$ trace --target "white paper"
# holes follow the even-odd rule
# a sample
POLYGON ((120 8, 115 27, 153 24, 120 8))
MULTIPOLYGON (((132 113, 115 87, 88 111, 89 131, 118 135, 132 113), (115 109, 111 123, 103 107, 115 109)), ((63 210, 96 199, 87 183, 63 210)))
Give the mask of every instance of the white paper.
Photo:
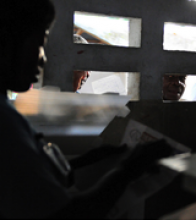
POLYGON ((121 144, 127 144, 130 148, 134 148, 137 144, 142 143, 159 140, 161 139, 165 139, 168 143, 169 144, 179 152, 186 153, 190 152, 191 150, 187 147, 185 145, 181 144, 162 134, 134 120, 130 120, 127 127, 126 128, 124 136, 122 140, 121 144))
POLYGON ((114 75, 112 76, 106 77, 96 81, 92 82, 92 84, 93 90, 95 94, 114 93, 118 93, 122 95, 125 94, 126 94, 125 87, 122 82, 120 78, 120 77, 114 75))

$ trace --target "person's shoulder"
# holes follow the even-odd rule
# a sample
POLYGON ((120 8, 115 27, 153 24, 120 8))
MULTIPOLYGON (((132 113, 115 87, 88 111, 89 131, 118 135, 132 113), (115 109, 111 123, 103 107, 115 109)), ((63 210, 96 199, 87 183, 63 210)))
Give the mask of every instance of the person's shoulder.
POLYGON ((10 118, 18 116, 18 114, 14 107, 13 106, 7 98, 1 95, 0 96, 0 116, 1 120, 5 120, 10 118))
POLYGON ((0 95, 0 122, 1 120, 0 129, 5 129, 7 128, 11 130, 14 129, 18 129, 23 127, 28 130, 29 128, 28 122, 27 122, 23 116, 18 113, 14 107, 7 98, 4 97, 0 95))
POLYGON ((19 113, 17 111, 13 105, 11 104, 9 100, 3 100, 0 96, 0 130, 1 150, 4 149, 4 154, 1 155, 7 154, 8 151, 11 150, 17 154, 17 151, 22 152, 27 152, 27 150, 31 148, 35 150, 37 149, 35 144, 36 142, 35 135, 37 134, 25 118, 19 113), (18 146, 16 151, 14 151, 15 147, 13 146, 18 146))
MULTIPOLYGON (((14 110, 14 109, 11 104, 7 98, 8 97, 6 97, 2 95, 0 95, 0 113, 4 115, 3 116, 8 115, 12 112, 13 114, 14 110)), ((0 115, 1 116, 2 118, 2 115, 0 115)))

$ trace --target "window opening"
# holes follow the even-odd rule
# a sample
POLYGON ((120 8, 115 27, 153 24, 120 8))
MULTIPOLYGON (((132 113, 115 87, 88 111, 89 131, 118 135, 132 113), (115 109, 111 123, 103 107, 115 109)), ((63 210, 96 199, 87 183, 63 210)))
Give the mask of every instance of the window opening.
POLYGON ((196 25, 180 23, 176 23, 166 22, 164 26, 164 41, 163 46, 164 50, 177 51, 183 51, 196 52, 196 25))
POLYGON ((102 15, 98 14, 85 12, 78 12, 77 10, 74 14, 74 34, 80 35, 86 39, 90 44, 100 44, 113 46, 136 47, 136 48, 141 46, 141 28, 142 20, 138 18, 132 18, 102 15))
MULTIPOLYGON (((78 80, 77 75, 75 78, 74 76, 74 81, 77 80, 77 85, 78 85, 77 89, 75 89, 77 93, 84 94, 95 94, 100 95, 107 94, 122 95, 120 96, 130 95, 132 100, 139 100, 139 94, 140 78, 140 74, 138 73, 115 72, 110 72, 90 71, 74 71, 74 75, 81 74, 78 76, 81 76, 82 72, 84 76, 87 72, 90 76, 83 81, 82 79, 78 80)), ((74 82, 73 85, 74 87, 74 82)))
POLYGON ((196 76, 194 75, 190 75, 170 74, 165 74, 167 75, 163 76, 163 100, 167 102, 168 101, 175 101, 173 102, 180 101, 188 102, 191 101, 196 101, 196 76))

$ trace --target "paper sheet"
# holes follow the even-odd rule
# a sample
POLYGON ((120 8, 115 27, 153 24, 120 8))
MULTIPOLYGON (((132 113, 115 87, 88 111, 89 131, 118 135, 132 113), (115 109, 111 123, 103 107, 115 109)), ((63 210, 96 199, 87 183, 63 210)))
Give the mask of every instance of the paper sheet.
POLYGON ((137 144, 142 143, 164 139, 176 150, 176 153, 187 153, 191 151, 189 148, 184 145, 179 143, 164 135, 134 120, 130 120, 130 121, 125 131, 124 137, 122 139, 121 145, 126 143, 130 148, 134 148, 137 144))
POLYGON ((92 85, 94 93, 98 94, 111 93, 117 93, 122 94, 120 95, 126 94, 125 87, 122 82, 120 78, 120 77, 114 75, 112 76, 106 77, 96 81, 92 82, 92 85))

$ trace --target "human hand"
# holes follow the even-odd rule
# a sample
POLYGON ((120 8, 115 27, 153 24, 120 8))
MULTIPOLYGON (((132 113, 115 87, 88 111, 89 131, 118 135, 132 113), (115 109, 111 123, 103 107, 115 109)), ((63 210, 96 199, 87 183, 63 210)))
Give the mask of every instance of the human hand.
POLYGON ((164 140, 159 140, 159 141, 142 144, 137 145, 128 157, 122 162, 121 163, 121 168, 126 172, 132 176, 130 177, 138 177, 144 173, 145 172, 151 169, 157 160, 167 157, 171 156, 173 151, 170 145, 164 140))
POLYGON ((118 147, 110 145, 103 145, 103 146, 96 148, 93 149, 86 153, 85 155, 89 157, 93 157, 94 160, 98 161, 102 159, 106 158, 113 155, 118 155, 126 152, 128 149, 127 145, 123 145, 118 147))
POLYGON ((110 145, 104 145, 98 148, 95 148, 89 151, 85 154, 81 156, 78 158, 71 160, 70 163, 73 169, 75 169, 90 165, 100 161, 114 155, 120 155, 124 153, 128 150, 128 147, 125 145, 118 147, 117 147, 110 145))

